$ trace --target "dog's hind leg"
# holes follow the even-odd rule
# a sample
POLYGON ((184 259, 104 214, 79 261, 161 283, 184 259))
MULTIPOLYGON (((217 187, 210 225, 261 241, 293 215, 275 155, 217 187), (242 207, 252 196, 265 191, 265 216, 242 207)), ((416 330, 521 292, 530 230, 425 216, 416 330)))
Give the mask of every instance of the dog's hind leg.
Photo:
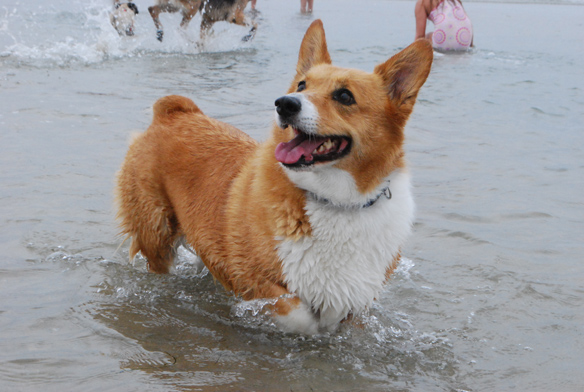
POLYGON ((200 28, 200 38, 203 40, 208 36, 210 31, 212 27, 215 22, 215 20, 210 17, 207 13, 203 13, 200 28))
POLYGON ((167 273, 174 261, 178 241, 182 235, 179 224, 173 209, 163 190, 156 184, 155 180, 140 169, 144 166, 144 162, 138 158, 149 152, 144 147, 142 134, 136 138, 120 171, 117 178, 116 197, 118 208, 117 218, 120 220, 121 234, 131 237, 130 256, 131 261, 139 251, 148 261, 148 267, 150 271, 158 273, 167 273))
POLYGON ((132 222, 133 230, 128 232, 132 239, 129 256, 131 261, 139 251, 147 260, 149 271, 157 273, 168 273, 170 268, 174 262, 177 250, 181 236, 178 229, 178 223, 174 214, 170 213, 164 208, 157 208, 152 211, 150 216, 145 215, 135 216, 134 219, 140 219, 132 222))
POLYGON ((194 1, 187 4, 183 4, 183 8, 181 12, 182 16, 182 21, 181 19, 180 27, 186 30, 191 20, 202 7, 202 0, 200 1, 194 1))

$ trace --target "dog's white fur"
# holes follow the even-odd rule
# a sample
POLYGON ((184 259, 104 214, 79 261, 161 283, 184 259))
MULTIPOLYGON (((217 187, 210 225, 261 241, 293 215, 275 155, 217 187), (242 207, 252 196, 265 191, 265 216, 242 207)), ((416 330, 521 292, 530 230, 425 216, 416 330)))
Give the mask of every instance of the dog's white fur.
POLYGON ((135 19, 136 13, 133 9, 128 6, 128 3, 122 3, 118 0, 114 0, 114 8, 110 14, 110 22, 121 37, 125 35, 130 36, 134 35, 135 29, 135 19))
MULTIPOLYGON (((281 324, 308 334, 320 329, 334 331, 342 320, 346 319, 349 313, 357 314, 365 310, 378 295, 386 279, 385 272, 398 255, 401 247, 410 233, 415 209, 411 189, 409 173, 404 169, 395 171, 373 191, 365 195, 359 192, 351 173, 334 167, 332 163, 317 166, 308 171, 289 169, 282 165, 283 170, 295 185, 313 195, 307 198, 305 209, 313 229, 312 237, 305 237, 298 241, 279 239, 278 254, 282 262, 283 270, 289 290, 296 293, 307 306, 300 307, 286 316, 280 316, 281 324), (392 196, 391 201, 383 197, 366 209, 361 207, 379 195, 389 185, 392 196)), ((311 102, 308 94, 292 93, 287 95, 299 99, 302 108, 294 123, 305 132, 316 134, 319 115, 316 106, 311 102)), ((283 125, 276 111, 276 120, 279 126, 283 125)))
MULTIPOLYGON (((340 321, 346 318, 350 312, 359 313, 366 309, 378 295, 386 278, 385 272, 399 252, 411 230, 414 213, 414 203, 411 191, 409 174, 403 170, 396 171, 389 176, 392 199, 382 197, 370 207, 363 209, 358 205, 362 200, 357 194, 352 177, 342 170, 333 170, 341 181, 336 182, 330 177, 321 182, 317 179, 310 183, 302 181, 308 173, 299 173, 287 170, 289 177, 300 187, 309 191, 320 190, 320 194, 330 200, 337 194, 341 203, 348 206, 340 206, 314 199, 308 199, 305 209, 313 229, 312 237, 306 237, 298 241, 288 240, 281 241, 278 249, 289 290, 295 293, 319 315, 319 319, 305 317, 304 330, 312 330, 316 322, 321 329, 334 330, 340 321)), ((323 176, 331 175, 329 168, 323 176)))

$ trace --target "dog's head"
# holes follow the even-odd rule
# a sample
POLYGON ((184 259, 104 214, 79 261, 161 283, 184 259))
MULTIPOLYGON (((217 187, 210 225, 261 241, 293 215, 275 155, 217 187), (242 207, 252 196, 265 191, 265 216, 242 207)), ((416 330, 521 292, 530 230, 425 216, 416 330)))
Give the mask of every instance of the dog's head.
POLYGON ((431 45, 424 39, 415 42, 385 62, 376 66, 373 73, 333 66, 327 48, 323 26, 321 20, 315 20, 307 31, 301 45, 295 77, 287 95, 276 99, 276 120, 279 127, 276 131, 275 137, 278 144, 274 153, 290 179, 299 187, 337 204, 362 204, 379 190, 393 171, 405 166, 403 155, 404 126, 413 109, 418 92, 429 74, 433 57, 431 45))

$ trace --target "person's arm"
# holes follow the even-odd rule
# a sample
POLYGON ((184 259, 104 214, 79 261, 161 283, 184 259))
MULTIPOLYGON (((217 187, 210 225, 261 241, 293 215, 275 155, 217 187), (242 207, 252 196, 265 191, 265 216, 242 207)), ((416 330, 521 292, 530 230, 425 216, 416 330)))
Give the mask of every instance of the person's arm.
POLYGON ((415 39, 425 38, 426 22, 428 16, 422 0, 418 0, 415 6, 416 33, 415 39))

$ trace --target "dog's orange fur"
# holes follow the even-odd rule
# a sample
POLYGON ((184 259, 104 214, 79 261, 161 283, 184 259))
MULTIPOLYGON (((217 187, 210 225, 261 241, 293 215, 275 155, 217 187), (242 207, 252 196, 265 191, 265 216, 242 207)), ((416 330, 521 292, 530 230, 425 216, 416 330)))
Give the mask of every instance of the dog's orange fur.
MULTIPOLYGON (((132 238, 130 258, 141 252, 152 272, 167 273, 173 261, 175 245, 181 236, 192 246, 215 278, 228 290, 248 300, 258 298, 281 298, 275 307, 276 313, 285 315, 299 304, 299 299, 288 292, 277 252, 277 238, 297 239, 311 235, 311 226, 304 210, 305 193, 291 182, 274 156, 276 146, 293 138, 293 131, 275 126, 269 141, 259 144, 234 127, 208 117, 189 99, 178 96, 169 96, 156 101, 152 125, 132 143, 118 178, 117 194, 122 232, 132 238)), ((301 79, 311 86, 311 100, 320 113, 320 134, 337 134, 341 129, 354 139, 352 154, 338 161, 335 166, 352 174, 361 193, 371 192, 390 171, 404 166, 403 149, 403 127, 412 110, 419 89, 428 75, 432 58, 432 49, 426 41, 418 41, 386 62, 377 66, 373 74, 331 66, 322 23, 316 20, 308 30, 302 43, 295 77, 288 92, 293 92, 301 79), (341 86, 349 88, 360 102, 359 106, 339 107, 329 99, 330 91, 341 86)))

